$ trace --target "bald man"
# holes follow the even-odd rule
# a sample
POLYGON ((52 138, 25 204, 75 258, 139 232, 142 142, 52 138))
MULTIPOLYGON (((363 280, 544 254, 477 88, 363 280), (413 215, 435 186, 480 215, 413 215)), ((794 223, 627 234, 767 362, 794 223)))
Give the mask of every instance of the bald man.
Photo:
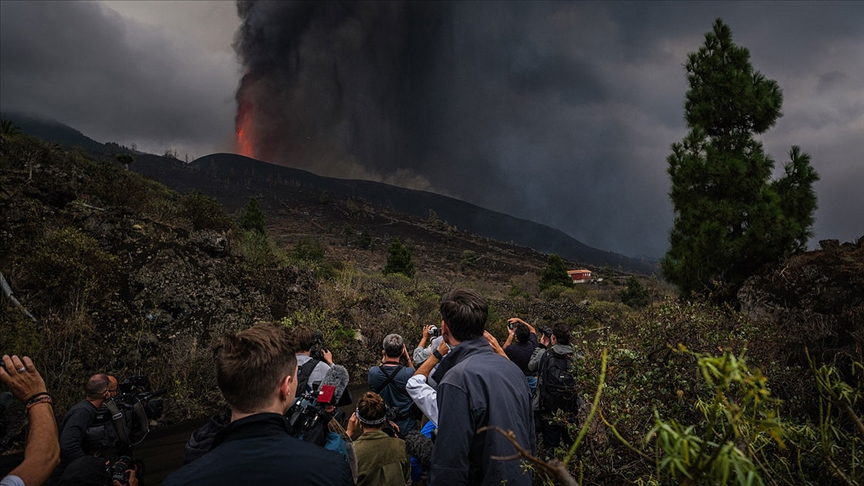
POLYGON ((85 385, 85 399, 75 405, 67 411, 62 422, 60 434, 60 463, 52 475, 52 480, 50 484, 56 484, 68 465, 73 461, 92 452, 87 441, 86 430, 93 425, 97 412, 106 401, 116 396, 118 388, 118 380, 113 376, 99 373, 90 377, 85 385))

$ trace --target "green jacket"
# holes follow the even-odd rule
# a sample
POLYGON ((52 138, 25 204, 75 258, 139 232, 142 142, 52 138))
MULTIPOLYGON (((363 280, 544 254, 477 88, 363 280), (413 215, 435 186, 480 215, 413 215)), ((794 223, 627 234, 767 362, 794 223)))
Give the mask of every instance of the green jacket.
POLYGON ((358 467, 357 486, 404 486, 410 478, 410 462, 405 450, 405 445, 403 439, 393 438, 381 431, 370 431, 362 434, 354 443, 358 467))

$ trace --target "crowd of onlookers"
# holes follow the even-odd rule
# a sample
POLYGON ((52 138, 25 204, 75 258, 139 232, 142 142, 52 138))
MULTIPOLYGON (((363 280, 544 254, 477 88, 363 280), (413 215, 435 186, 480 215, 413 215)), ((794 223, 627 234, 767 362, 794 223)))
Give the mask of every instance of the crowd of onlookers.
MULTIPOLYGON (((547 449, 572 443, 560 415, 574 412, 582 403, 572 378, 573 359, 578 356, 569 344, 570 328, 564 323, 538 330, 517 316, 508 320, 508 335, 503 345, 486 330, 488 311, 486 301, 474 290, 456 289, 443 295, 440 302, 441 326, 424 326, 418 346, 411 353, 402 336, 390 334, 383 339, 380 364, 368 370, 368 388, 350 414, 343 411, 352 401, 346 368, 334 363, 330 351, 312 352, 316 342, 313 330, 303 327, 291 330, 277 323, 262 323, 238 333, 225 334, 213 348, 217 384, 228 406, 193 434, 186 446, 184 465, 165 480, 165 485, 266 483, 307 485, 500 485, 531 485, 531 474, 518 459, 512 440, 536 455, 538 431, 547 449), (481 429, 486 426, 500 427, 511 436, 481 429)), ((25 407, 30 426, 23 462, 0 482, 0 486, 86 484, 139 484, 138 470, 131 462, 120 477, 110 478, 111 461, 93 455, 116 439, 113 421, 95 426, 97 412, 108 406, 116 422, 118 415, 110 406, 119 387, 115 377, 97 373, 85 383, 85 399, 67 411, 58 429, 52 410, 52 400, 38 371, 28 357, 4 356, 0 379, 25 407)), ((125 434, 118 428, 121 449, 125 434)))

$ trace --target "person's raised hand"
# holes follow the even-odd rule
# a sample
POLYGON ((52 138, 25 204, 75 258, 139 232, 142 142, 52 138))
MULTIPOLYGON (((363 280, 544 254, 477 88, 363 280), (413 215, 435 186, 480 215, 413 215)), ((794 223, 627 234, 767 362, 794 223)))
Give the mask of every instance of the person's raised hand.
POLYGON ((332 352, 329 350, 323 350, 322 352, 322 356, 327 364, 332 366, 333 364, 332 352))
POLYGON ((0 380, 8 386, 9 390, 17 400, 23 402, 40 393, 47 393, 47 389, 44 381, 30 358, 26 356, 20 358, 16 355, 11 356, 3 355, 2 359, 5 367, 0 367, 0 380))
POLYGON ((134 469, 131 469, 124 471, 129 474, 129 479, 127 483, 122 483, 117 480, 113 480, 113 486, 138 486, 139 482, 136 475, 137 471, 134 469))

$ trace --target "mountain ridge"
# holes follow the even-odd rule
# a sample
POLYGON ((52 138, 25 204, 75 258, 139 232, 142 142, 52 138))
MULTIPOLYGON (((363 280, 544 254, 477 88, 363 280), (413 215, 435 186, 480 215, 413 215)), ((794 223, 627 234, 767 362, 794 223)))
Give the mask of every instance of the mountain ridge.
MULTIPOLYGON (((634 258, 588 246, 557 228, 484 208, 462 200, 430 192, 404 188, 380 182, 352 179, 344 179, 322 176, 300 169, 277 165, 236 154, 220 153, 205 155, 187 164, 177 159, 138 152, 134 152, 136 160, 130 169, 152 178, 179 192, 198 190, 219 200, 232 209, 238 209, 239 197, 248 200, 250 189, 275 191, 284 194, 279 185, 278 180, 290 180, 332 195, 359 199, 419 218, 428 218, 430 209, 449 225, 481 236, 530 248, 543 253, 556 253, 566 259, 585 265, 610 268, 648 275, 659 274, 659 267, 655 261, 634 258), (195 171, 230 183, 220 184, 194 177, 195 171), (232 190, 230 180, 243 175, 242 190, 232 190)), ((69 147, 78 146, 101 155, 127 149, 114 143, 99 143, 73 128, 58 121, 12 112, 1 115, 20 126, 26 133, 69 147)))

